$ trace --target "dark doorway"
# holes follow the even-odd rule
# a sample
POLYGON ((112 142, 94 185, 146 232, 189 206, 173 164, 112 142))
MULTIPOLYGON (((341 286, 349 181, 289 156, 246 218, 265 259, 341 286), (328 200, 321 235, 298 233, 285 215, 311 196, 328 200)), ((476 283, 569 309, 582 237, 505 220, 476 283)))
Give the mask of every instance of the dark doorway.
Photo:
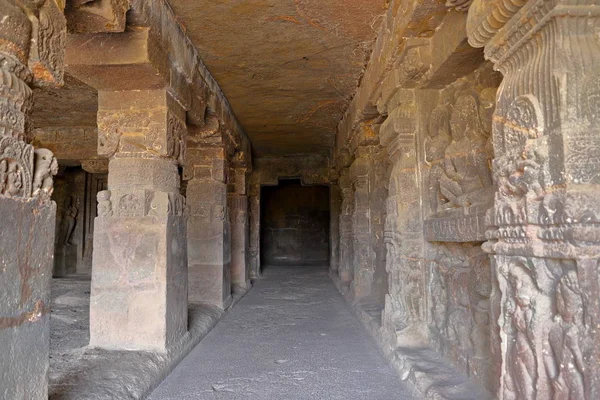
POLYGON ((329 221, 330 215, 329 190, 328 186, 303 186, 300 180, 294 179, 280 180, 278 186, 263 187, 261 195, 261 259, 263 265, 329 265, 329 221))

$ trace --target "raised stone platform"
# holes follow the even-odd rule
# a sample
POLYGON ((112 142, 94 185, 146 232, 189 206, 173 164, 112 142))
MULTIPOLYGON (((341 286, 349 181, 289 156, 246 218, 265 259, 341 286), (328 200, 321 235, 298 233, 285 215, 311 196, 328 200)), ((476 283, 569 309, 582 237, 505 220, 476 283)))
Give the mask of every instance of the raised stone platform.
MULTIPOLYGON (((362 307, 360 303, 353 303, 351 309, 376 342, 380 351, 398 374, 403 382, 409 384, 426 399, 437 400, 492 400, 493 396, 487 392, 483 388, 453 367, 434 350, 427 347, 398 347, 394 352, 387 352, 382 342, 383 337, 380 314, 374 312, 368 308, 362 307)), ((331 278, 337 288, 350 304, 351 300, 350 294, 341 283, 336 275, 332 273, 331 278)))
POLYGON ((49 400, 119 399, 144 399, 195 346, 207 335, 218 322, 247 292, 236 293, 231 307, 225 311, 210 305, 191 304, 189 308, 188 332, 184 335, 164 352, 124 351, 111 351, 91 348, 87 346, 89 339, 89 302, 90 282, 88 277, 72 276, 67 278, 54 280, 52 290, 51 339, 49 389, 49 400))

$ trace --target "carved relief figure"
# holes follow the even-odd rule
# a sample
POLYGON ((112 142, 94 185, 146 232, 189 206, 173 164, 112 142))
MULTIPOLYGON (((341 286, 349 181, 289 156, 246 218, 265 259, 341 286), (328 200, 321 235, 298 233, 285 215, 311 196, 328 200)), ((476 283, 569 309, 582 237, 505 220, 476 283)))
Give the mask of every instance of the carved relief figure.
POLYGON ((35 163, 33 183, 33 195, 35 195, 41 191, 51 195, 53 188, 53 176, 58 173, 58 163, 52 152, 46 149, 37 149, 34 151, 35 157, 35 163))
POLYGON ((534 316, 535 288, 532 278, 517 266, 509 272, 508 281, 513 293, 513 298, 509 297, 505 303, 505 314, 506 318, 504 329, 508 335, 507 348, 504 379, 505 387, 505 396, 506 400, 529 399, 535 399, 537 376, 537 362, 534 349, 532 323, 534 316))
POLYGON ((432 112, 430 116, 429 127, 429 134, 425 141, 425 159, 427 164, 431 167, 429 175, 429 197, 431 209, 434 213, 442 209, 447 200, 441 193, 440 188, 440 179, 444 173, 443 164, 446 148, 450 145, 451 139, 450 134, 449 115, 447 109, 442 106, 438 106, 432 112))
POLYGON ((583 315, 583 304, 576 271, 570 270, 560 279, 556 291, 556 304, 557 314, 554 319, 554 323, 548 334, 548 351, 544 352, 546 369, 554 391, 553 400, 572 400, 585 398, 583 377, 584 367, 582 350, 580 346, 580 327, 584 326, 583 315))
POLYGON ((65 213, 62 221, 62 225, 60 235, 60 242, 61 244, 70 246, 73 245, 72 240, 73 235, 77 220, 78 212, 79 212, 78 205, 78 197, 69 196, 65 201, 65 213))
POLYGON ((488 157, 485 150, 486 140, 480 126, 478 101, 473 95, 467 94, 459 97, 451 114, 450 123, 452 138, 452 142, 445 151, 444 166, 444 171, 439 180, 440 190, 442 194, 448 201, 450 207, 468 207, 472 205, 489 203, 493 195, 491 175, 488 164, 488 157))
POLYGON ((6 193, 12 196, 18 196, 22 194, 23 181, 23 177, 18 164, 15 162, 11 162, 8 167, 7 178, 7 182, 6 193))
POLYGON ((111 192, 106 190, 105 191, 101 191, 97 193, 98 208, 98 217, 109 217, 113 214, 112 210, 111 192))

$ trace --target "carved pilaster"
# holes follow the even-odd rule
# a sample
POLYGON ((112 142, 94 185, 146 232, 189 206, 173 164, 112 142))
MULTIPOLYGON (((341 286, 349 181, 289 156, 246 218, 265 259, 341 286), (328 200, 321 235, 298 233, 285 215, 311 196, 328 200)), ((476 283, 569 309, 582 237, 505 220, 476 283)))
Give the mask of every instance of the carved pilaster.
POLYGON ((349 175, 349 168, 343 168, 340 172, 339 185, 341 192, 342 201, 339 220, 340 244, 340 258, 338 271, 338 275, 343 285, 349 285, 352 281, 354 276, 353 231, 352 232, 354 209, 354 190, 349 175))
POLYGON ((355 301, 363 300, 374 304, 383 303, 383 289, 379 283, 386 281, 384 267, 383 225, 384 221, 385 195, 380 191, 386 189, 384 180, 386 163, 380 146, 358 146, 355 152, 355 159, 350 168, 350 178, 354 191, 354 201, 352 223, 354 278, 352 286, 355 301))
POLYGON ((380 130, 381 142, 386 148, 392 167, 389 183, 389 193, 386 203, 386 215, 384 235, 387 251, 386 262, 389 290, 386 296, 383 323, 387 344, 392 351, 398 346, 424 344, 426 318, 425 309, 425 274, 423 262, 423 239, 419 178, 417 166, 416 137, 416 113, 413 94, 409 91, 406 96, 407 103, 392 111, 380 130))
POLYGON ((492 320, 499 323, 493 331, 492 349, 497 358, 494 362, 502 366, 498 390, 499 399, 531 399, 564 398, 593 399, 600 397, 599 371, 598 294, 598 255, 600 251, 600 207, 597 199, 600 193, 600 122, 598 116, 600 45, 597 28, 600 22, 600 6, 596 1, 475 0, 470 8, 467 29, 471 45, 485 48, 485 55, 504 76, 498 96, 493 128, 494 150, 493 170, 496 189, 493 208, 487 215, 489 241, 484 246, 492 255, 495 285, 492 297, 492 320))
POLYGON ((246 187, 247 168, 230 168, 230 193, 228 193, 228 205, 231 229, 231 270, 232 284, 234 289, 241 290, 248 289, 249 285, 249 265, 248 261, 249 239, 249 224, 248 199, 246 187))

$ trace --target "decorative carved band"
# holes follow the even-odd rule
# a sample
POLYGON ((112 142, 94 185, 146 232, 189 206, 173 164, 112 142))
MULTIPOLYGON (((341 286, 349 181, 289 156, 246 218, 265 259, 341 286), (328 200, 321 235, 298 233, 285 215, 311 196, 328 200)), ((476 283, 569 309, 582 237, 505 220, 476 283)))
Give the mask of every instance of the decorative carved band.
POLYGON ((147 190, 139 190, 127 191, 115 190, 109 191, 102 191, 97 194, 98 206, 98 216, 102 218, 115 217, 152 217, 183 216, 185 212, 185 197, 177 193, 170 193, 147 190))
POLYGON ((477 242, 485 240, 485 217, 486 209, 472 207, 468 209, 469 214, 465 215, 462 210, 452 213, 447 216, 437 216, 426 219, 424 223, 424 236, 427 241, 452 242, 477 242))
POLYGON ((467 24, 467 35, 469 39, 469 43, 474 47, 484 47, 494 35, 523 7, 527 2, 527 0, 474 0, 469 9, 467 24))

